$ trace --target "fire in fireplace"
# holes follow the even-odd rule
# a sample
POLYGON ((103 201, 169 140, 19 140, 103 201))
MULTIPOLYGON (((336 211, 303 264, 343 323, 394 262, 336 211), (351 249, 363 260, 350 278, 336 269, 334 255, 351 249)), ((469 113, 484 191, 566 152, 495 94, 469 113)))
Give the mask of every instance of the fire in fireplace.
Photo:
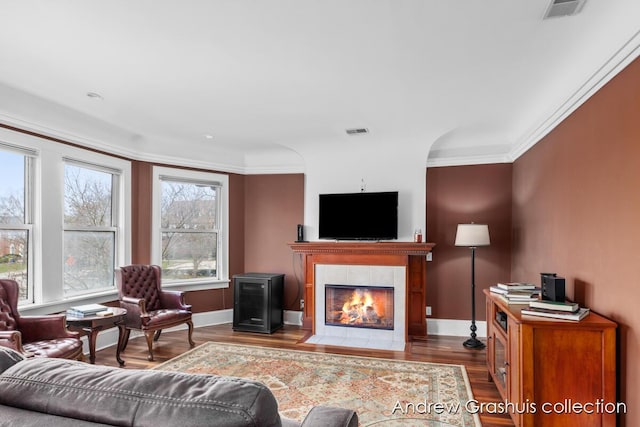
POLYGON ((394 287, 341 285, 325 284, 325 325, 394 330, 394 307, 394 287))

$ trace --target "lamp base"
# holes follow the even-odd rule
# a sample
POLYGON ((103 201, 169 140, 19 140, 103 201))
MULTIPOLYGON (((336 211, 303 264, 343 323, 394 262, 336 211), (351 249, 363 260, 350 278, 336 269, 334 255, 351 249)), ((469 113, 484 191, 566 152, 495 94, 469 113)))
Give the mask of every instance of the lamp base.
POLYGON ((479 340, 474 337, 467 339, 463 344, 464 348, 477 349, 481 349, 485 347, 485 344, 483 343, 479 340))

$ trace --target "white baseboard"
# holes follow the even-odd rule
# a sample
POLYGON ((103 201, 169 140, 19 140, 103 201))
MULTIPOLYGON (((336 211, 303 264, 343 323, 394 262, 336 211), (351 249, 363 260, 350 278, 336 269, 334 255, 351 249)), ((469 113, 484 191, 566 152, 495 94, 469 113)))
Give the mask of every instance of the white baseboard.
MULTIPOLYGON (((470 333, 470 320, 441 319, 427 318, 427 335, 468 336, 470 333)), ((223 324, 233 322, 233 309, 227 309, 200 313, 194 313, 192 317, 195 328, 199 327, 223 324)), ((118 339, 118 328, 112 328, 98 333, 96 344, 96 350, 100 350, 115 345, 118 339)), ((285 324, 302 326, 302 311, 285 310, 283 314, 285 324)), ((476 333, 479 338, 486 337, 486 321, 476 321, 477 330, 476 333)), ((89 352, 87 337, 83 336, 83 350, 87 356, 89 352)), ((167 329, 166 331, 174 331, 188 329, 184 324, 179 326, 167 329)), ((131 337, 138 337, 143 335, 138 331, 131 331, 131 337)))
MULTIPOLYGON (((224 310, 220 310, 193 314, 192 316, 194 327, 198 327, 215 325, 233 322, 233 309, 226 309, 224 310)), ((186 328, 186 325, 182 325, 182 328, 186 328)))
POLYGON ((302 326, 302 311, 301 311, 284 310, 283 314, 284 320, 284 324, 302 326))
MULTIPOLYGON (((471 320, 465 320, 443 319, 427 318, 427 334, 430 335, 464 336, 470 336, 470 330, 471 320)), ((476 333, 478 338, 486 337, 486 321, 476 321, 476 326, 477 328, 476 333)))

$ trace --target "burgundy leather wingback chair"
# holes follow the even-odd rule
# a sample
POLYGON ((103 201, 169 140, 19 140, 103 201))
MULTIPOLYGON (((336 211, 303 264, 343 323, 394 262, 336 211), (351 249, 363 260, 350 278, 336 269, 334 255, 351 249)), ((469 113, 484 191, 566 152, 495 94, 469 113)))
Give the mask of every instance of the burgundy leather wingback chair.
POLYGON ((78 333, 67 330, 66 325, 66 315, 26 316, 21 316, 17 308, 19 288, 16 281, 8 279, 0 279, 0 345, 11 348, 30 357, 43 357, 73 359, 81 360, 83 357, 81 340, 78 333))
POLYGON ((180 291, 162 291, 161 286, 161 268, 156 265, 143 265, 139 264, 120 267, 116 272, 120 305, 128 311, 125 320, 126 331, 123 341, 121 350, 126 349, 131 329, 141 330, 145 334, 149 351, 148 360, 153 361, 153 341, 157 341, 162 330, 185 323, 188 327, 188 340, 191 347, 195 346, 192 337, 193 328, 191 306, 184 304, 184 293, 180 291))

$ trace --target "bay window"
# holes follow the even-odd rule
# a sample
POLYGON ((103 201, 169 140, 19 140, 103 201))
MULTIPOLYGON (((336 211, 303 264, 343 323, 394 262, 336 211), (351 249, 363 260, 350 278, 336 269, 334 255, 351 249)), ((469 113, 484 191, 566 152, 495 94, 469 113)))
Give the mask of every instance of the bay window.
POLYGON ((21 313, 30 314, 43 314, 66 310, 69 305, 113 300, 116 296, 114 269, 130 262, 130 235, 131 162, 125 159, 23 133, 0 128, 0 166, 3 180, 0 186, 0 277, 16 280, 19 285, 21 313))
POLYGON ((32 211, 33 158, 36 153, 26 149, 0 144, 0 168, 3 172, 3 181, 0 187, 0 278, 15 280, 19 286, 19 302, 33 302, 33 281, 30 271, 31 261, 32 211))
POLYGON ((227 184, 229 178, 225 175, 160 167, 154 167, 154 213, 153 258, 155 263, 162 266, 163 282, 169 283, 194 284, 203 283, 210 284, 224 282, 227 277, 226 258, 227 238, 226 240, 227 184))

